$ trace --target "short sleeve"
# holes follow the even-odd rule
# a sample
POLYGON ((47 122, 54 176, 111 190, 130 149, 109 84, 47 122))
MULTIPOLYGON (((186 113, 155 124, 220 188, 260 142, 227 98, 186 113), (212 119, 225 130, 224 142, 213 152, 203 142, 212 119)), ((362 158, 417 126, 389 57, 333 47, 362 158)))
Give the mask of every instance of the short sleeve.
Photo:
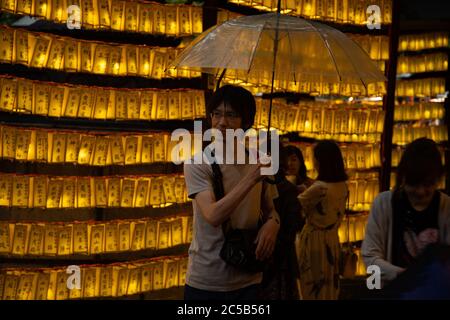
POLYGON ((184 173, 188 196, 190 199, 194 199, 197 194, 203 191, 209 190, 213 191, 212 180, 212 171, 209 165, 203 164, 184 164, 184 173))
POLYGON ((298 196, 298 198, 303 209, 307 211, 312 208, 316 206, 326 195, 327 189, 327 187, 320 183, 316 182, 312 185, 306 190, 298 196))

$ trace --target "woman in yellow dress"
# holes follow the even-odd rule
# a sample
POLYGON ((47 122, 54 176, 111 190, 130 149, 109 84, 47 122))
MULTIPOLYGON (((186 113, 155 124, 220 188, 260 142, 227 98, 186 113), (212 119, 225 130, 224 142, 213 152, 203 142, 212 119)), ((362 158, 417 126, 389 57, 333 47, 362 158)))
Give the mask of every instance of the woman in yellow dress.
POLYGON ((348 196, 347 177, 341 152, 338 146, 334 141, 320 141, 314 148, 314 165, 318 173, 317 180, 304 192, 298 196, 306 222, 300 236, 299 247, 300 288, 302 299, 312 300, 334 300, 338 298, 339 292, 339 265, 340 247, 338 235, 339 225, 345 213, 346 200, 348 196))

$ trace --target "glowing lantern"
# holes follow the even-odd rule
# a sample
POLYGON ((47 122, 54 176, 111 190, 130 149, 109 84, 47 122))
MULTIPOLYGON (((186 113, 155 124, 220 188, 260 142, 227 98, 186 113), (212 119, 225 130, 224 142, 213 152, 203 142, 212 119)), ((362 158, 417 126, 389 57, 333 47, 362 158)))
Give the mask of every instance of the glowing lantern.
POLYGON ((107 0, 99 0, 98 3, 98 15, 99 23, 100 27, 109 28, 111 25, 110 12, 110 8, 109 1, 107 0))
POLYGON ((68 179, 64 179, 63 183, 62 200, 62 208, 74 208, 75 206, 75 189, 76 179, 70 178, 66 178, 68 179))
POLYGON ((138 31, 141 32, 149 33, 153 33, 153 24, 154 18, 153 13, 153 9, 152 5, 146 4, 139 4, 139 20, 138 31))
POLYGON ((124 30, 127 31, 137 31, 137 23, 138 13, 137 15, 138 9, 138 4, 133 2, 127 2, 129 1, 125 2, 125 25, 124 30))
POLYGON ((111 5, 111 29, 121 31, 124 27, 125 3, 124 1, 114 0, 111 5))
POLYGON ((166 20, 165 18, 166 24, 165 29, 165 33, 170 36, 174 36, 178 35, 179 31, 178 30, 178 18, 177 7, 173 6, 166 6, 165 8, 166 20))
POLYGON ((121 201, 120 206, 125 208, 128 207, 132 207, 133 203, 134 203, 134 199, 135 181, 131 179, 124 179, 122 180, 121 201))
POLYGON ((51 7, 50 9, 47 5, 47 0, 36 0, 35 7, 35 14, 42 17, 49 18, 50 15, 49 14, 51 11, 51 7))
POLYGON ((159 5, 155 5, 153 11, 154 9, 154 22, 153 24, 154 28, 154 32, 158 34, 165 34, 166 30, 166 16, 164 6, 159 5))
POLYGON ((96 49, 95 50, 94 61, 94 65, 93 72, 99 74, 105 74, 107 71, 107 67, 109 63, 110 53, 111 55, 111 49, 109 46, 101 45, 97 45, 96 49))
MULTIPOLYGON (((25 65, 28 65, 28 61, 29 57, 28 54, 29 50, 28 37, 28 33, 18 30, 16 31, 15 40, 15 49, 16 53, 15 58, 15 62, 18 63, 25 65)), ((2 45, 2 48, 7 48, 8 47, 6 43, 4 47, 2 45)), ((3 42, 0 38, 0 46, 3 42)), ((4 49, 4 53, 7 54, 7 51, 4 49)), ((1 29, 0 32, 0 37, 2 37, 1 33, 1 29)))
POLYGON ((203 9, 201 8, 196 7, 192 7, 192 13, 193 29, 193 33, 195 34, 199 34, 203 32, 203 9))
POLYGON ((32 57, 30 62, 30 66, 32 67, 41 68, 45 66, 46 65, 47 55, 48 48, 50 47, 51 39, 50 37, 38 36, 36 40, 32 57))
POLYGON ((139 75, 143 76, 148 77, 151 70, 150 60, 151 52, 149 48, 145 47, 139 47, 139 75))
MULTIPOLYGON (((179 24, 179 29, 180 27, 179 34, 182 35, 191 35, 192 33, 192 15, 190 7, 184 6, 180 6, 179 8, 178 6, 179 24)), ((223 11, 219 11, 219 16, 220 14, 223 11)), ((219 19, 218 17, 218 21, 220 21, 219 19)))

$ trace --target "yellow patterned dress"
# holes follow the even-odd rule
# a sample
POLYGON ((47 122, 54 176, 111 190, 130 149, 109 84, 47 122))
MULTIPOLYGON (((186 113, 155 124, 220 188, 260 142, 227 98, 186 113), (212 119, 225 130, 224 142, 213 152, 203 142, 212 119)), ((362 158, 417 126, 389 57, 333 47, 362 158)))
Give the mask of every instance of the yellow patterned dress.
POLYGON ((304 192, 298 196, 302 207, 302 212, 306 219, 306 223, 300 235, 297 248, 300 273, 299 283, 301 294, 301 298, 307 300, 334 300, 338 298, 339 292, 339 265, 340 247, 338 235, 338 229, 345 212, 346 199, 348 194, 348 189, 345 182, 328 183, 321 181, 317 181, 304 192))

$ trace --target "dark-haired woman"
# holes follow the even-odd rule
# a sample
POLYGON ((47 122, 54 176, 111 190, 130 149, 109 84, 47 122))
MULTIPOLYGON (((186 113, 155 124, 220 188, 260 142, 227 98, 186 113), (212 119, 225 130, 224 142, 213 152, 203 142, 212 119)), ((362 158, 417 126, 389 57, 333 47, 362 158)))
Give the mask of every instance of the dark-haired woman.
POLYGON ((300 213, 301 211, 300 204, 297 198, 298 192, 296 186, 287 180, 285 175, 288 167, 287 155, 287 147, 280 146, 280 165, 278 173, 276 174, 277 186, 279 197, 274 200, 275 208, 280 218, 280 228, 276 245, 270 263, 268 263, 263 275, 263 280, 261 286, 260 298, 266 300, 299 300, 299 294, 297 285, 298 271, 298 265, 295 244, 295 238, 298 231, 300 231, 304 223, 300 213))
POLYGON ((338 227, 345 213, 345 208, 348 191, 346 182, 347 177, 341 152, 336 142, 326 140, 318 143, 314 148, 314 164, 318 174, 316 182, 298 197, 300 201, 302 209, 306 222, 300 236, 299 251, 300 284, 301 298, 309 300, 334 300, 338 298, 339 290, 339 264, 340 248, 338 234, 338 227))
POLYGON ((365 237, 362 247, 362 255, 366 265, 378 265, 381 270, 381 281, 385 283, 395 279, 398 275, 415 262, 424 249, 432 244, 450 244, 450 197, 437 190, 438 183, 444 173, 440 153, 434 141, 424 138, 419 138, 407 146, 401 158, 397 171, 396 185, 394 190, 383 192, 377 196, 373 203, 367 225, 365 237))
POLYGON ((285 151, 287 158, 287 164, 286 175, 288 178, 292 176, 296 178, 290 183, 294 183, 297 187, 298 193, 301 193, 313 184, 315 181, 307 176, 307 169, 305 164, 303 155, 300 149, 294 146, 290 145, 285 147, 285 151))

